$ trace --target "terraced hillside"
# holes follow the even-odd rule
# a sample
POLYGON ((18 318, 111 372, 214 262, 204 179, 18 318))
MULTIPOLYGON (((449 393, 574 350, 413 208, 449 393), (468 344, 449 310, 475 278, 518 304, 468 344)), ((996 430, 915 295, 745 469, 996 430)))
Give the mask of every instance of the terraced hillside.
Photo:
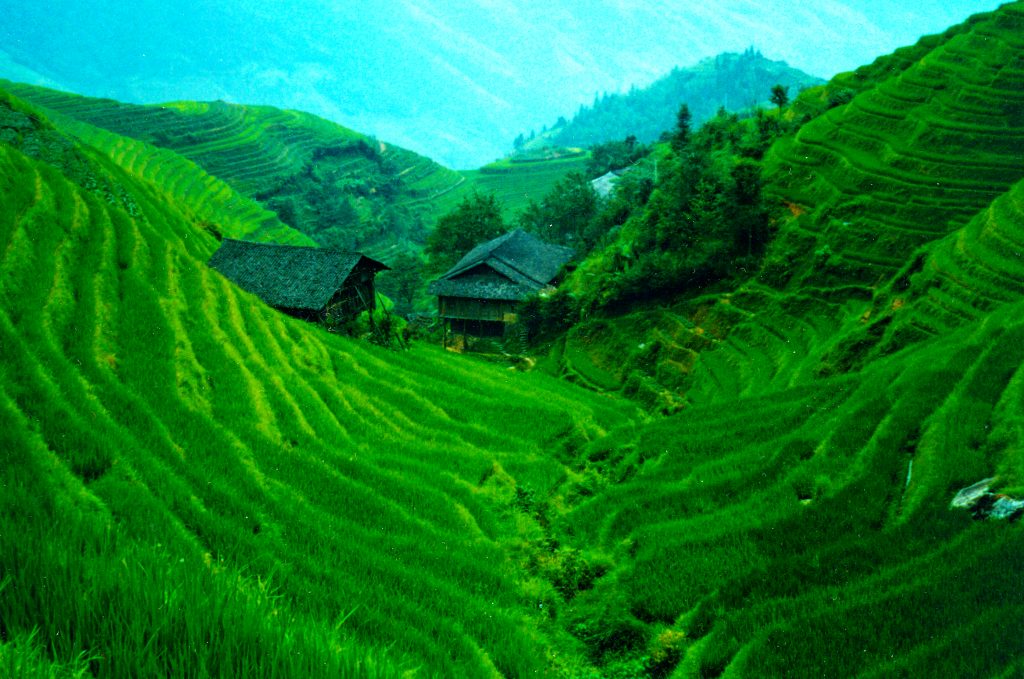
POLYGON ((794 139, 775 145, 768 159, 771 189, 799 218, 786 228, 774 249, 780 265, 771 272, 777 283, 833 285, 840 281, 876 285, 895 273, 916 248, 960 228, 1024 175, 1024 9, 1020 3, 1010 3, 996 13, 979 16, 940 39, 927 42, 936 46, 910 60, 898 56, 883 61, 888 68, 864 71, 862 78, 878 77, 862 94, 802 127, 794 139), (801 268, 787 266, 794 258, 802 263, 801 268), (806 256, 819 251, 819 258, 806 256))
POLYGON ((71 182, 55 166, 28 157, 5 142, 0 149, 4 201, 0 210, 0 408, 4 486, 0 540, 0 667, 28 673, 87 670, 98 676, 137 674, 388 676, 419 667, 425 675, 468 676, 522 675, 548 667, 560 634, 549 622, 555 591, 544 578, 520 570, 516 555, 532 525, 514 509, 515 488, 524 483, 542 493, 562 481, 565 472, 549 451, 582 443, 627 418, 632 409, 545 377, 459 361, 426 347, 399 355, 343 339, 273 312, 205 266, 217 241, 193 222, 170 193, 110 165, 105 170, 132 200, 133 212, 71 182))
POLYGON ((449 210, 468 189, 464 177, 416 154, 383 143, 306 113, 262 107, 190 102, 142 107, 3 81, 3 88, 43 109, 77 121, 178 153, 271 211, 283 221, 322 244, 361 249, 379 256, 420 241, 437 216, 449 210))
POLYGON ((983 320, 990 314, 1017 301, 1024 292, 1022 262, 1024 255, 1024 180, 973 219, 968 225, 944 238, 921 249, 894 278, 876 293, 871 306, 864 311, 859 326, 840 342, 826 355, 825 360, 845 368, 856 367, 926 339, 958 333, 963 327, 983 320))
MULTIPOLYGON (((826 201, 780 227, 797 275, 592 320, 570 332, 558 350, 568 378, 593 386, 620 387, 633 401, 527 371, 475 361, 421 345, 396 353, 349 340, 271 311, 204 265, 216 245, 214 227, 276 239, 297 235, 187 160, 86 124, 57 120, 13 98, 0 100, 0 544, 0 676, 229 676, 478 677, 1018 676, 1024 674, 1024 590, 1024 297, 1024 173, 985 139, 965 167, 993 172, 983 203, 968 217, 961 206, 890 246, 906 250, 871 290, 866 267, 822 264, 838 250, 806 251, 835 195, 821 187, 842 173, 825 164, 808 170, 826 201)), ((1024 3, 1017 2, 934 43, 937 54, 908 59, 899 79, 931 63, 950 69, 950 50, 964 40, 977 47, 948 86, 910 108, 907 120, 1003 90, 996 79, 980 90, 992 52, 1007 64, 1024 3)), ((836 125, 891 90, 880 83, 812 125, 836 125)), ((1018 129, 1015 88, 993 104, 1012 140, 1018 129)), ((802 137, 771 154, 778 160, 808 141, 802 137)), ((929 187, 921 206, 944 215, 929 187)), ((868 189, 862 213, 881 215, 868 189)))
POLYGON ((608 486, 560 516, 554 525, 594 563, 615 565, 571 603, 569 628, 620 676, 1016 676, 1024 672, 1021 648, 1008 632, 1023 616, 1020 512, 991 517, 994 502, 1019 507, 1024 488, 1022 402, 1024 255, 1024 101, 1024 3, 1017 2, 839 79, 824 90, 854 89, 852 101, 805 125, 795 139, 776 143, 768 157, 772 191, 792 210, 768 259, 763 280, 680 304, 587 321, 571 331, 560 348, 563 370, 584 384, 633 392, 663 410, 691 404, 679 415, 593 443, 577 458, 577 472, 608 480, 608 486), (952 507, 959 491, 980 482, 974 510, 952 507))
POLYGON ((959 489, 995 476, 998 492, 1022 493, 1022 372, 1024 328, 1020 301, 954 335, 932 341, 852 375, 816 381, 782 391, 689 410, 632 434, 596 443, 581 457, 581 471, 620 481, 563 516, 557 526, 596 563, 619 564, 573 601, 570 628, 623 676, 722 677, 769 676, 1015 676, 1023 671, 1021 644, 1009 631, 1024 618, 1022 528, 1002 520, 974 521, 967 510, 948 507, 959 489), (637 460, 646 460, 639 473, 630 472, 637 460), (623 656, 646 660, 614 663, 623 656))
POLYGON ((531 201, 540 203, 556 184, 568 174, 575 172, 584 173, 588 159, 586 154, 576 156, 549 160, 539 160, 528 162, 517 162, 507 159, 490 164, 475 171, 462 172, 480 193, 492 194, 503 204, 507 218, 526 208, 531 201))
MULTIPOLYGON (((795 136, 782 138, 765 154, 766 192, 778 205, 777 234, 756 277, 738 286, 662 308, 585 321, 568 334, 560 360, 563 372, 585 384, 642 393, 647 402, 671 409, 684 402, 709 403, 739 395, 748 396, 797 384, 816 375, 848 371, 912 343, 950 331, 963 322, 978 319, 1016 294, 1013 280, 1017 246, 1004 225, 1013 223, 1017 189, 1005 196, 1024 176, 1024 4, 1018 2, 968 21, 836 79, 820 91, 809 92, 796 103, 792 113, 814 115, 814 107, 838 103, 801 127, 795 136), (1001 215, 1002 232, 992 229, 993 214, 1001 215), (923 300, 911 303, 910 281, 923 300), (946 242, 945 256, 932 251, 938 242, 946 242), (919 276, 923 266, 936 274, 919 276), (992 282, 989 289, 975 277, 992 282)), ((616 245, 629 258, 629 242, 616 245)))

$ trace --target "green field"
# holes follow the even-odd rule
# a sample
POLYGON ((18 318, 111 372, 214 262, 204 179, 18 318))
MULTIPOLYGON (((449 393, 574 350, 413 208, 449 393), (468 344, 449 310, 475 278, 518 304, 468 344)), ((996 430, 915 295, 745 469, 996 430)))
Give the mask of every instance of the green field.
MULTIPOLYGON (((1023 675, 1024 534, 1019 515, 1000 520, 949 506, 959 489, 990 478, 990 503, 1024 498, 1024 148, 1022 140, 1024 2, 1016 2, 886 61, 890 66, 839 78, 870 77, 853 101, 824 113, 769 151, 770 191, 789 210, 759 276, 734 289, 584 320, 556 342, 552 361, 563 378, 415 344, 409 351, 388 351, 279 314, 206 267, 220 235, 298 242, 306 238, 238 187, 263 176, 227 179, 194 157, 222 158, 228 174, 244 167, 197 137, 180 155, 148 138, 0 94, 0 656, 0 677, 210 676, 437 677, 1010 677, 1023 675)), ((250 114, 310 125, 300 114, 182 104, 146 114, 238 124, 237 152, 250 114)), ((502 175, 539 187, 537 171, 502 175)))
POLYGON ((560 180, 570 173, 585 173, 588 157, 586 154, 575 157, 527 162, 517 162, 507 159, 485 166, 479 170, 462 172, 480 193, 494 194, 503 205, 507 220, 528 206, 531 201, 540 203, 555 185, 560 180))
MULTIPOLYGON (((463 176, 415 153, 387 144, 306 113, 265 107, 212 103, 187 102, 142 106, 86 97, 25 85, 0 82, 5 89, 50 113, 58 124, 76 131, 78 122, 176 153, 279 216, 293 228, 324 244, 361 249, 380 257, 411 247, 417 248, 437 217, 451 209, 470 187, 463 176)), ((108 148, 94 135, 87 140, 99 148, 108 148)))
MULTIPOLYGON (((791 268, 784 275, 795 282, 829 285, 858 281, 870 286, 895 273, 914 249, 962 226, 1018 180, 1024 172, 1024 120, 1019 116, 1024 97, 1017 86, 1024 74, 1019 55, 1024 45, 1023 18, 1012 3, 996 17, 981 17, 939 39, 923 41, 931 49, 916 51, 917 60, 890 58, 874 85, 848 104, 834 109, 803 127, 795 138, 775 145, 767 161, 774 195, 806 214, 777 241, 776 254, 792 259, 793 250, 805 255, 827 246, 833 255, 822 263, 803 256, 804 268, 791 268)), ((867 69, 863 77, 868 78, 879 69, 867 69)))
MULTIPOLYGON (((341 230, 355 235, 349 243, 378 257, 410 247, 418 247, 438 217, 452 210, 471 190, 497 195, 509 220, 532 200, 539 203, 556 183, 569 172, 584 172, 587 154, 569 158, 521 163, 502 160, 475 171, 455 172, 416 154, 302 112, 213 102, 185 102, 143 106, 87 97, 0 80, 0 87, 48 112, 59 125, 83 136, 91 144, 104 150, 109 146, 98 132, 106 131, 152 147, 172 151, 271 212, 276 212, 295 229, 317 240, 325 215, 306 206, 326 189, 348 197, 354 212, 338 207, 335 219, 341 230)), ((161 182, 173 184, 172 169, 162 168, 161 182)), ((115 145, 111 153, 126 152, 115 145)))
POLYGON ((555 597, 550 583, 520 571, 516 554, 538 528, 511 505, 518 484, 547 494, 567 473, 548 453, 555 446, 577 446, 632 417, 633 408, 544 377, 450 358, 432 347, 390 354, 284 317, 229 284, 204 264, 217 244, 153 186, 111 165, 109 175, 136 200, 136 217, 69 181, 54 168, 2 145, 4 275, 0 311, 4 480, 0 607, 8 662, 75 667, 83 658, 96 674, 178 674, 186 670, 209 674, 375 672, 381 676, 423 665, 442 675, 523 674, 546 666, 540 629, 551 625, 538 604, 555 597))

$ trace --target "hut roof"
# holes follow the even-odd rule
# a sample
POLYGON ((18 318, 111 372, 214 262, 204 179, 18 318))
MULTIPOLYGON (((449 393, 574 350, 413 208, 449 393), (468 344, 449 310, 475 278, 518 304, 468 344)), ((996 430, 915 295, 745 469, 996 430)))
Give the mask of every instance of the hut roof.
POLYGON ((288 309, 317 311, 325 307, 334 295, 343 285, 354 269, 361 265, 370 267, 374 272, 389 268, 382 263, 357 253, 325 248, 258 243, 225 239, 209 261, 209 265, 244 289, 258 296, 271 306, 288 309))
POLYGON ((521 229, 517 229, 475 247, 439 279, 430 285, 429 292, 436 295, 485 299, 517 300, 548 285, 574 254, 570 248, 548 244, 521 229), (501 275, 495 277, 488 269, 501 275))
POLYGON ((621 177, 630 172, 633 168, 627 166, 626 168, 614 169, 595 179, 590 182, 591 186, 600 197, 605 198, 611 194, 621 177))

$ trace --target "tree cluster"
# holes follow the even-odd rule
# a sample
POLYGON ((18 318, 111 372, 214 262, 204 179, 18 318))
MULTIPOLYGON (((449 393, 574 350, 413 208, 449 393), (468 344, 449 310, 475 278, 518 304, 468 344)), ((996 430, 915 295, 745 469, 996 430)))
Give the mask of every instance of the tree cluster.
MULTIPOLYGON (((661 148, 657 183, 640 209, 630 210, 612 254, 604 253, 602 274, 588 292, 587 308, 611 306, 697 293, 713 285, 752 274, 756 268, 774 231, 762 194, 761 158, 767 148, 786 128, 779 114, 758 109, 745 119, 722 110, 695 132, 690 128, 692 117, 685 104, 678 112, 676 128, 663 137, 669 149, 661 148)), ((789 99, 785 87, 773 88, 772 100, 781 110, 789 99)))
POLYGON ((425 253, 428 258, 427 274, 434 275, 442 273, 453 266, 464 254, 477 245, 501 235, 506 229, 502 214, 501 206, 493 195, 482 195, 475 192, 462 200, 457 207, 447 214, 439 218, 434 229, 427 238, 425 253))
POLYGON ((586 174, 591 178, 596 178, 612 170, 618 170, 631 166, 649 154, 651 148, 639 142, 635 136, 629 135, 622 141, 614 141, 593 145, 590 149, 591 155, 586 168, 586 174))

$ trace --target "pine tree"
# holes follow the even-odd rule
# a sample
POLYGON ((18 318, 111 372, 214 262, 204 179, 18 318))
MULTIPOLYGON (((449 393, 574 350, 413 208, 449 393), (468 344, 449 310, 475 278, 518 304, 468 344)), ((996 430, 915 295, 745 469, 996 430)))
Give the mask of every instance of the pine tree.
POLYGON ((692 115, 687 104, 683 103, 680 107, 677 113, 676 121, 676 128, 671 142, 672 148, 678 152, 687 146, 689 143, 691 131, 692 115))

